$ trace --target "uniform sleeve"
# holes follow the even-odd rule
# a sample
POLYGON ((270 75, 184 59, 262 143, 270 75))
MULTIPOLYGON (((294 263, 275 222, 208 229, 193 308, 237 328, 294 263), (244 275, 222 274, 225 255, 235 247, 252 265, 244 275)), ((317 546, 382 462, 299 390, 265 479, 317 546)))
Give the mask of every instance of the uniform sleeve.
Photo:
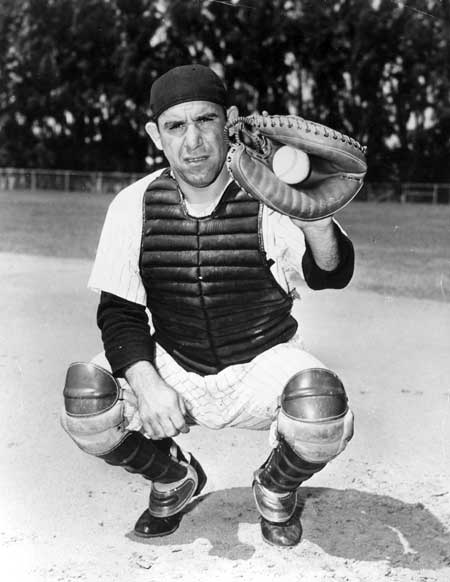
POLYGON ((146 304, 146 294, 139 273, 139 258, 142 227, 142 218, 141 203, 142 197, 133 192, 128 194, 124 191, 115 198, 109 207, 102 230, 95 260, 88 283, 89 288, 98 292, 104 291, 142 305, 146 304))
POLYGON ((148 186, 164 170, 159 170, 140 179, 123 190, 117 195, 109 206, 101 234, 94 263, 88 283, 88 287, 97 292, 104 291, 142 305, 146 305, 146 293, 139 272, 139 261, 143 219, 142 212, 142 203, 144 194, 148 186))

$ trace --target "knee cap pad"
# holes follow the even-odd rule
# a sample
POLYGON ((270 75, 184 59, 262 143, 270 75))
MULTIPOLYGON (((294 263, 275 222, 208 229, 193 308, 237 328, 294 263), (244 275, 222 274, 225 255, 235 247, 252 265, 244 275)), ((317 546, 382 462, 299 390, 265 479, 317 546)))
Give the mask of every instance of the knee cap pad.
POLYGON ((64 397, 64 408, 61 419, 61 423, 64 429, 79 447, 86 452, 95 455, 101 455, 107 453, 121 442, 126 434, 124 423, 124 409, 120 386, 114 377, 103 368, 95 364, 78 362, 70 365, 67 374, 63 393, 64 397))
POLYGON ((328 370, 320 368, 311 368, 296 374, 288 383, 282 393, 277 428, 279 434, 283 436, 288 444, 304 459, 313 463, 320 463, 327 462, 342 452, 353 434, 353 415, 348 406, 347 397, 342 383, 334 373, 328 370))

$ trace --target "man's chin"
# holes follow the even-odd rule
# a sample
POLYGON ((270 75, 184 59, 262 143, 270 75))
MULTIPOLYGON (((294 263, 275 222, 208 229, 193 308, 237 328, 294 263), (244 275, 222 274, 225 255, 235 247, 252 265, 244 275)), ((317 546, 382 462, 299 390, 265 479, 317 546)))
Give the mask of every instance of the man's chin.
POLYGON ((214 183, 220 173, 221 172, 199 172, 190 171, 179 174, 179 177, 185 182, 191 186, 198 188, 205 188, 209 186, 214 183))

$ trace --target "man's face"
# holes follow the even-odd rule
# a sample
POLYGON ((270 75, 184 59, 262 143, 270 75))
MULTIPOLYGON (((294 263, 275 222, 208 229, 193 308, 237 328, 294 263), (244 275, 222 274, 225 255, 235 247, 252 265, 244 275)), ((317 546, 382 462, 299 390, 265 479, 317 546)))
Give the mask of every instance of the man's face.
POLYGON ((219 175, 225 162, 228 146, 224 136, 224 129, 226 121, 226 115, 224 110, 220 105, 206 101, 193 101, 176 105, 163 112, 159 117, 157 123, 157 137, 155 141, 155 135, 151 135, 156 144, 159 138, 159 145, 163 150, 174 174, 189 184, 198 188, 206 187, 213 183, 219 175))

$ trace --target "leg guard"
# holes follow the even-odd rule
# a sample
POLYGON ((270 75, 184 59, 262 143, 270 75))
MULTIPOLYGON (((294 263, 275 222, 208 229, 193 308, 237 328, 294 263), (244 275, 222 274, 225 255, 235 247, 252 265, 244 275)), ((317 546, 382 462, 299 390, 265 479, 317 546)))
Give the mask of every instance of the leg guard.
POLYGON ((101 367, 91 363, 74 363, 68 369, 64 391, 65 412, 62 423, 64 428, 79 447, 86 452, 102 458, 109 464, 121 466, 130 472, 138 473, 152 480, 157 480, 163 483, 176 481, 186 476, 186 469, 164 449, 168 448, 169 442, 165 442, 158 446, 138 432, 126 430, 121 395, 121 389, 115 378, 107 371, 101 367))
POLYGON ((150 513, 159 517, 171 516, 178 512, 189 503, 199 486, 199 477, 197 471, 187 460, 172 439, 165 439, 157 444, 146 438, 139 432, 126 430, 121 389, 115 378, 103 368, 91 363, 73 363, 67 373, 64 394, 65 409, 62 416, 62 424, 67 433, 82 450, 101 458, 109 464, 122 467, 130 472, 140 474, 153 482, 150 497, 150 513))
POLYGON ((318 368, 312 368, 298 373, 289 381, 282 394, 277 429, 279 434, 292 448, 297 454, 310 463, 326 463, 342 452, 353 434, 353 415, 348 406, 347 397, 343 385, 337 376, 329 370, 318 368))
POLYGON ((121 396, 121 389, 115 378, 103 368, 95 364, 78 362, 70 365, 66 377, 64 392, 64 408, 61 418, 61 423, 65 431, 83 451, 93 455, 100 456, 115 448, 125 437, 127 433, 125 428, 124 405, 121 396))
POLYGON ((278 444, 262 467, 260 475, 260 483, 271 491, 280 494, 291 492, 296 490, 300 484, 325 467, 326 463, 311 463, 299 457, 288 444, 284 440, 280 440, 278 444))
POLYGON ((129 472, 141 474, 146 478, 161 483, 172 483, 184 478, 187 474, 186 463, 182 464, 175 458, 163 452, 150 440, 144 437, 141 433, 133 431, 129 431, 119 445, 111 451, 101 456, 110 465, 121 466, 129 472))
POLYGON ((279 523, 287 522, 294 515, 296 504, 296 491, 300 484, 322 469, 326 464, 343 450, 353 434, 353 416, 348 406, 345 390, 338 377, 327 369, 315 368, 297 373, 289 382, 282 393, 277 427, 279 438, 278 444, 262 467, 256 472, 253 488, 257 507, 262 516, 270 522, 279 523))

